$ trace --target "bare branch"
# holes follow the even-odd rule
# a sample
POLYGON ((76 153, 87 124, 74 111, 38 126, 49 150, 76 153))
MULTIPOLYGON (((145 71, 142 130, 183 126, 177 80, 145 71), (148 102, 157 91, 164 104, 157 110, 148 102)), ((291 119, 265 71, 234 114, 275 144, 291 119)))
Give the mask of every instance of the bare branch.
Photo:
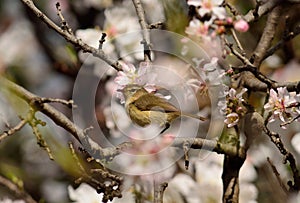
POLYGON ((283 190, 286 195, 288 192, 287 188, 285 186, 280 177, 280 174, 273 163, 272 162, 268 156, 267 159, 267 160, 272 169, 273 172, 276 177, 277 180, 279 184, 283 190))
POLYGON ((159 27, 163 25, 163 23, 161 22, 156 22, 158 23, 153 23, 148 26, 149 29, 158 29, 159 27))
POLYGON ((286 126, 286 125, 290 124, 296 120, 300 118, 300 115, 298 115, 293 118, 285 122, 280 124, 280 127, 286 126))
POLYGON ((232 67, 233 70, 241 73, 240 78, 241 81, 240 82, 243 86, 251 90, 258 91, 266 92, 269 88, 273 88, 276 86, 276 82, 272 80, 260 72, 257 68, 250 66, 251 67, 248 66, 244 67, 232 67))
POLYGON ((241 53, 244 57, 245 55, 244 48, 242 46, 239 39, 238 38, 234 29, 231 28, 230 30, 232 34, 233 38, 235 41, 237 45, 237 46, 240 50, 241 51, 243 52, 241 53))
POLYGON ((3 176, 1 174, 0 176, 0 185, 1 185, 7 188, 11 191, 15 193, 17 197, 22 199, 28 203, 38 203, 23 189, 25 188, 21 188, 17 185, 3 176))
POLYGON ((145 12, 142 6, 142 4, 140 0, 132 0, 133 3, 136 10, 137 15, 139 20, 140 25, 142 30, 143 40, 141 43, 144 45, 144 61, 151 61, 151 49, 150 36, 149 29, 148 31, 149 26, 146 21, 145 14, 145 12))
POLYGON ((184 142, 183 145, 184 154, 185 164, 185 169, 188 170, 189 164, 189 153, 188 155, 189 149, 189 143, 188 142, 184 142))
MULTIPOLYGON (((289 189, 291 191, 299 191, 300 189, 300 178, 299 171, 297 168, 297 166, 296 161, 294 157, 285 147, 283 143, 279 134, 271 131, 266 127, 264 130, 271 140, 273 142, 280 152, 284 157, 284 163, 290 162, 289 163, 293 177, 293 183, 292 181, 288 181, 289 189)), ((266 119, 266 125, 268 121, 268 119, 266 119)))
POLYGON ((72 100, 67 101, 62 99, 54 98, 50 98, 38 97, 34 99, 33 98, 33 102, 38 103, 60 103, 67 106, 67 107, 72 108, 72 107, 75 108, 76 106, 75 104, 74 106, 74 101, 72 100))
POLYGON ((297 26, 294 32, 289 32, 285 35, 283 37, 277 44, 267 50, 264 57, 262 58, 264 59, 272 55, 273 54, 279 49, 287 42, 295 37, 299 34, 300 34, 300 26, 297 26))
POLYGON ((102 33, 101 39, 99 41, 99 45, 98 49, 102 49, 103 45, 103 44, 105 41, 105 39, 107 35, 106 33, 102 33))
POLYGON ((46 125, 46 123, 35 118, 35 112, 32 108, 28 116, 28 122, 31 127, 33 131, 33 133, 36 137, 37 140, 37 144, 46 151, 50 159, 50 160, 54 160, 52 153, 47 143, 44 139, 37 126, 40 125, 46 125))
POLYGON ((293 92, 294 91, 298 93, 300 92, 300 81, 295 81, 297 82, 290 82, 278 83, 274 86, 275 88, 282 87, 286 87, 289 92, 293 92))
POLYGON ((230 156, 235 156, 240 157, 242 158, 246 156, 246 154, 245 149, 241 147, 239 149, 228 144, 220 143, 219 141, 203 139, 201 138, 180 138, 176 137, 172 145, 173 147, 177 147, 182 148, 184 144, 188 145, 193 149, 201 149, 206 150, 213 151, 219 154, 226 154, 230 156))
POLYGON ((61 7, 60 8, 60 4, 58 1, 56 4, 57 14, 58 16, 61 20, 61 28, 66 31, 70 34, 73 35, 73 31, 72 30, 64 18, 62 14, 61 7))
POLYGON ((231 13, 235 16, 239 16, 240 15, 236 8, 227 1, 229 0, 225 0, 223 3, 223 5, 228 7, 231 13))
POLYGON ((226 38, 223 38, 225 42, 225 45, 229 48, 233 55, 234 55, 242 62, 244 63, 242 64, 252 67, 254 67, 252 63, 242 54, 237 51, 237 50, 233 48, 233 44, 228 42, 226 38))
POLYGON ((84 130, 78 127, 63 114, 55 109, 55 108, 47 104, 43 103, 39 103, 33 102, 39 97, 26 90, 22 87, 0 76, 0 86, 7 89, 25 101, 35 109, 43 113, 53 120, 57 125, 63 128, 69 132, 81 143, 92 151, 96 157, 114 156, 118 154, 119 150, 108 149, 104 149, 100 147, 97 143, 90 139, 84 132, 84 130))
POLYGON ((266 14, 270 11, 282 1, 279 0, 270 0, 265 2, 267 3, 263 3, 265 4, 260 5, 254 9, 249 11, 243 18, 248 22, 251 22, 256 20, 262 16, 266 14))
POLYGON ((0 142, 7 137, 11 135, 12 135, 18 131, 19 131, 26 125, 28 121, 25 119, 21 118, 21 120, 15 127, 11 128, 8 130, 3 132, 0 136, 0 142))
POLYGON ((95 169, 90 169, 90 166, 83 164, 87 162, 82 158, 78 157, 76 153, 72 143, 69 143, 69 149, 70 147, 72 157, 76 165, 79 178, 77 178, 76 183, 79 184, 85 182, 92 186, 94 188, 95 188, 98 193, 103 193, 103 202, 107 202, 115 197, 121 197, 122 195, 120 191, 121 189, 120 185, 121 186, 123 179, 117 175, 113 174, 112 174, 104 167, 99 163, 94 160, 96 159, 89 159, 91 160, 87 163, 91 163, 92 167, 98 167, 95 169))
POLYGON ((279 22, 281 11, 282 10, 281 6, 277 6, 271 11, 268 17, 263 33, 254 52, 254 53, 251 57, 250 61, 253 61, 254 66, 258 67, 261 63, 267 51, 271 45, 271 43, 275 35, 278 22, 279 22))
POLYGON ((41 11, 35 6, 32 0, 21 0, 30 10, 50 28, 57 32, 59 34, 63 37, 69 42, 73 44, 74 46, 79 47, 82 51, 90 53, 106 62, 108 64, 118 71, 122 70, 121 65, 117 62, 112 59, 111 59, 100 49, 96 49, 86 44, 79 39, 73 34, 71 34, 67 31, 58 26, 41 11))

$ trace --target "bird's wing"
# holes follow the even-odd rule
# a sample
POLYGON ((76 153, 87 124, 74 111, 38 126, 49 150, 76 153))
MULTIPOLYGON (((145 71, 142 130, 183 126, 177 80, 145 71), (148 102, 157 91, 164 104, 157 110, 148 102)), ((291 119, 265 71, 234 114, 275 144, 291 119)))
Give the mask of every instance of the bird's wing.
POLYGON ((153 94, 150 93, 142 96, 134 102, 135 106, 139 108, 140 110, 145 111, 150 110, 157 111, 170 112, 174 112, 179 111, 178 108, 177 108, 166 100, 157 96, 153 94))

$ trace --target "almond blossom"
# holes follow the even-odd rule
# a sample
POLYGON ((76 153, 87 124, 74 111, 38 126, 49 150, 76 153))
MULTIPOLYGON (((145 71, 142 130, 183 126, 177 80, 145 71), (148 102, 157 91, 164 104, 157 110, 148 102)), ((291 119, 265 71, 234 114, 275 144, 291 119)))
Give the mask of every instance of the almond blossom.
MULTIPOLYGON (((226 94, 226 108, 225 110, 226 118, 224 121, 224 123, 226 123, 228 128, 232 127, 238 124, 240 117, 242 117, 245 113, 245 109, 243 105, 244 100, 242 96, 247 90, 248 89, 244 88, 239 92, 238 93, 235 89, 231 88, 226 94)), ((220 106, 221 106, 221 104, 217 104, 220 106)))
POLYGON ((191 22, 190 20, 189 26, 187 27, 185 32, 189 35, 200 37, 203 36, 207 36, 208 34, 209 26, 208 24, 204 22, 204 23, 199 20, 194 18, 191 22))
MULTIPOLYGON (((130 84, 135 84, 145 88, 148 92, 152 92, 156 90, 156 89, 153 82, 151 82, 155 80, 155 76, 147 74, 147 69, 149 68, 150 64, 150 63, 145 62, 141 62, 138 69, 132 64, 130 63, 120 61, 121 67, 122 65, 122 71, 117 72, 117 76, 114 80, 118 85, 117 90, 121 90, 125 87, 130 84)), ((121 92, 117 91, 117 97, 120 99, 121 103, 124 103, 124 96, 121 92)))
POLYGON ((268 111, 272 112, 272 116, 270 118, 269 122, 273 122, 276 118, 279 118, 282 122, 286 122, 288 120, 293 119, 293 115, 296 116, 300 115, 300 111, 297 105, 299 102, 299 94, 296 95, 294 91, 290 93, 286 88, 287 87, 279 87, 278 89, 277 87, 277 92, 273 89, 270 90, 270 95, 269 100, 267 104, 265 104, 264 108, 267 112, 268 111))
POLYGON ((234 126, 238 124, 239 120, 239 115, 236 113, 231 113, 227 115, 226 114, 226 119, 224 121, 225 125, 226 123, 228 128, 229 128, 234 126))
POLYGON ((225 8, 219 6, 221 6, 223 2, 223 0, 190 0, 186 3, 188 3, 188 5, 192 5, 196 7, 200 7, 198 10, 199 15, 202 17, 207 14, 212 14, 213 18, 224 19, 225 19, 226 15, 226 11, 225 8))

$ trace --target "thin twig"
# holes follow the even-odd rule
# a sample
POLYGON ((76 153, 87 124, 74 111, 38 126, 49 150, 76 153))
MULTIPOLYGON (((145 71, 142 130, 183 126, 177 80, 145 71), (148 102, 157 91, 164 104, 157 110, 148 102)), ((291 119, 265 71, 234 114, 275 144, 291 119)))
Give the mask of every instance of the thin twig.
POLYGON ((300 118, 300 115, 298 115, 293 118, 285 122, 280 124, 280 127, 286 126, 286 125, 290 124, 296 120, 300 118))
POLYGON ((58 1, 56 4, 57 14, 58 16, 61 20, 61 27, 62 29, 67 31, 69 34, 73 35, 73 31, 72 30, 68 24, 66 20, 65 20, 63 15, 62 12, 60 5, 60 4, 58 1))
POLYGON ((28 116, 28 122, 31 127, 33 131, 33 133, 36 137, 37 141, 37 144, 44 149, 47 153, 50 159, 50 160, 54 160, 54 158, 50 149, 47 143, 44 139, 37 126, 40 124, 40 125, 44 126, 45 124, 44 122, 39 120, 35 118, 35 111, 32 109, 28 116))
POLYGON ((147 22, 146 21, 145 12, 142 6, 142 4, 140 0, 132 0, 133 3, 137 14, 142 31, 143 41, 140 43, 144 45, 144 61, 151 61, 151 49, 150 36, 149 29, 148 31, 149 26, 147 22))
MULTIPOLYGON (((294 157, 285 147, 281 139, 279 134, 271 131, 266 127, 264 128, 264 132, 268 135, 272 142, 273 142, 280 152, 284 157, 284 163, 290 162, 289 163, 293 177, 293 183, 292 181, 288 181, 288 185, 290 186, 289 190, 292 192, 295 191, 299 191, 300 189, 300 178, 299 171, 297 167, 296 161, 294 157)), ((267 118, 265 122, 265 127, 267 124, 268 120, 267 118)))
POLYGON ((223 2, 223 5, 228 7, 231 13, 235 16, 239 16, 240 15, 236 8, 232 5, 227 1, 227 0, 223 2))
POLYGON ((107 34, 103 32, 100 40, 99 41, 99 45, 98 49, 102 49, 103 45, 104 41, 105 43, 105 39, 107 35, 107 34))
POLYGON ((158 29, 159 27, 163 25, 163 23, 161 22, 156 22, 158 23, 153 23, 148 26, 149 29, 158 29))
POLYGON ((17 125, 12 128, 11 128, 8 130, 3 132, 0 136, 0 142, 7 137, 11 135, 12 135, 18 131, 19 131, 26 125, 28 121, 25 119, 21 118, 21 120, 17 125))
POLYGON ((21 188, 17 185, 8 179, 1 175, 0 176, 0 185, 1 185, 7 188, 11 191, 15 193, 17 197, 22 199, 27 203, 38 203, 23 189, 25 188, 21 188))
POLYGON ((40 103, 59 103, 65 105, 70 108, 73 108, 71 107, 75 108, 76 106, 75 104, 74 106, 74 101, 72 100, 67 101, 67 100, 55 98, 51 98, 37 97, 37 98, 33 100, 33 102, 40 103))
POLYGON ((117 175, 111 173, 101 165, 102 164, 97 163, 97 166, 101 168, 93 169, 89 169, 87 165, 83 165, 83 160, 78 157, 75 151, 74 147, 72 143, 69 143, 69 147, 71 151, 72 158, 73 158, 76 164, 78 169, 78 173, 79 177, 76 179, 76 183, 80 185, 83 181, 95 188, 98 193, 102 193, 104 194, 102 202, 108 202, 108 200, 112 200, 112 198, 117 197, 121 197, 120 187, 123 180, 122 178, 117 175), (100 175, 101 178, 94 178, 98 176, 96 175, 100 175), (117 187, 117 189, 113 188, 117 187))
POLYGON ((60 27, 58 26, 41 11, 36 7, 32 0, 21 0, 36 16, 44 22, 47 26, 55 31, 60 35, 65 38, 68 42, 72 43, 75 47, 79 47, 82 51, 90 53, 106 62, 108 64, 118 71, 122 70, 121 65, 118 63, 119 62, 109 58, 103 51, 103 50, 96 49, 86 44, 79 39, 73 34, 71 34, 60 27))
POLYGON ((188 156, 189 148, 189 143, 188 142, 184 142, 183 145, 184 156, 185 164, 185 169, 188 170, 189 166, 189 154, 188 156))
POLYGON ((286 194, 288 194, 288 191, 280 177, 280 174, 273 163, 272 162, 268 156, 267 159, 267 160, 272 169, 273 172, 276 177, 277 180, 279 184, 285 193, 286 194))
POLYGON ((243 64, 251 67, 254 67, 252 63, 242 54, 237 51, 237 50, 233 48, 233 44, 228 42, 229 41, 225 38, 224 37, 225 44, 230 50, 232 54, 236 56, 239 60, 243 62, 243 64))
POLYGON ((258 11, 261 5, 263 5, 263 2, 259 0, 256 0, 256 4, 253 12, 253 15, 255 19, 256 21, 259 17, 258 11))
POLYGON ((231 28, 232 29, 230 29, 234 40, 235 40, 236 43, 238 48, 242 51, 242 55, 244 56, 245 54, 245 52, 240 42, 240 41, 237 36, 235 30, 231 28))

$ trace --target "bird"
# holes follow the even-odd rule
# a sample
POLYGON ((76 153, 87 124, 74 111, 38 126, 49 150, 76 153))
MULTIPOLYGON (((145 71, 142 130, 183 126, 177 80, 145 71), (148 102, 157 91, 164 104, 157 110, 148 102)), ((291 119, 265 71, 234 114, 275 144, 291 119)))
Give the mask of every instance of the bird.
POLYGON ((152 122, 158 124, 160 127, 164 127, 160 134, 164 133, 170 126, 171 123, 177 118, 181 116, 188 117, 204 121, 207 119, 204 117, 182 112, 175 106, 169 102, 165 99, 156 95, 152 92, 149 93, 146 89, 139 85, 135 84, 131 84, 124 87, 121 91, 125 98, 125 108, 127 113, 132 121, 136 124, 142 127, 145 127, 151 124, 152 122))

